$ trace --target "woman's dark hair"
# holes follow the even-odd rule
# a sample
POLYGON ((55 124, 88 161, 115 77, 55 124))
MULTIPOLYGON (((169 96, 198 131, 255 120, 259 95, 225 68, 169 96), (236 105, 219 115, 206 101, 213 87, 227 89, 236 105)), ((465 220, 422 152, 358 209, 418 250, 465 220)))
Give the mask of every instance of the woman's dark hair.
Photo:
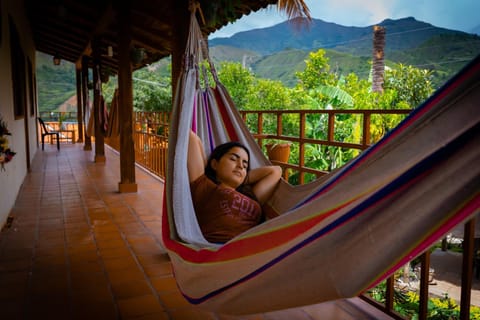
MULTIPOLYGON (((233 148, 237 147, 241 148, 246 151, 248 157, 247 172, 247 176, 250 169, 250 153, 247 147, 240 143, 241 142, 233 141, 232 142, 228 142, 218 145, 212 152, 207 160, 207 164, 205 170, 205 175, 216 184, 220 184, 221 183, 217 180, 216 173, 211 164, 213 160, 219 161, 225 154, 233 148)), ((257 201, 258 201, 252 191, 250 187, 243 183, 238 187, 236 189, 237 191, 257 201)))

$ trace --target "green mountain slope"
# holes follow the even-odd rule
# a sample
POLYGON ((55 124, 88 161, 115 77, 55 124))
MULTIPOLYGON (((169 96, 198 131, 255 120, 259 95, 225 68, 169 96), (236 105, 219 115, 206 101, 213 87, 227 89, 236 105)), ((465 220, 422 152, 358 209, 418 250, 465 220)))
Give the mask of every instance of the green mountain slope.
MULTIPOLYGON (((296 72, 303 71, 305 67, 305 60, 307 60, 311 51, 305 50, 289 49, 277 53, 262 57, 254 62, 249 66, 256 76, 269 79, 279 80, 287 86, 292 87, 297 83, 296 72)), ((353 72, 362 78, 367 78, 370 71, 370 59, 366 57, 356 56, 332 50, 325 50, 331 67, 331 71, 341 75, 346 75, 353 72)))
MULTIPOLYGON (((217 46, 228 47, 229 58, 225 53, 222 59, 237 61, 235 57, 239 55, 234 48, 242 52, 246 48, 259 51, 251 57, 261 55, 261 58, 252 58, 251 62, 247 64, 255 74, 261 77, 280 80, 287 86, 292 86, 296 83, 295 73, 303 68, 305 59, 308 58, 308 52, 315 51, 321 48, 326 50, 326 55, 330 60, 331 71, 344 75, 354 71, 360 78, 368 78, 371 60, 373 36, 372 27, 359 28, 355 27, 346 27, 314 19, 309 29, 299 32, 291 27, 287 22, 268 28, 252 30, 236 34, 229 38, 219 38, 210 40, 210 46, 212 53, 217 46)), ((386 35, 385 58, 388 64, 402 63, 425 69, 434 70, 433 86, 438 87, 460 70, 464 65, 480 53, 480 37, 476 35, 437 27, 411 18, 406 18, 397 20, 388 19, 379 24, 386 28, 386 35)))
POLYGON ((261 55, 251 50, 241 49, 242 48, 220 45, 210 48, 210 55, 212 59, 215 64, 222 61, 234 61, 241 62, 245 64, 250 62, 261 57, 261 55))
POLYGON ((58 66, 53 65, 52 57, 37 51, 36 60, 36 74, 38 93, 38 108, 42 111, 56 111, 60 105, 71 97, 76 94, 75 65, 64 61, 58 66))

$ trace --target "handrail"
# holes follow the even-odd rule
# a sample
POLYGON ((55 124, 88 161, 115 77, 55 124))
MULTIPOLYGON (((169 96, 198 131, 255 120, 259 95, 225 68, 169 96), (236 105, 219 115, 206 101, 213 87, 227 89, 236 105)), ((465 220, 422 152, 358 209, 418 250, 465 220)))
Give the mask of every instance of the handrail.
POLYGON ((305 174, 308 173, 314 174, 317 178, 327 173, 329 171, 306 167, 305 162, 306 145, 329 146, 339 148, 353 149, 361 151, 367 148, 376 141, 372 141, 371 126, 371 120, 373 115, 400 115, 405 116, 411 112, 411 110, 401 109, 399 110, 266 110, 240 111, 242 118, 249 128, 261 148, 264 148, 264 140, 275 140, 292 143, 298 150, 298 158, 297 163, 280 163, 274 160, 273 163, 281 165, 284 169, 299 173, 298 183, 301 184, 305 183, 305 174), (358 115, 361 122, 361 141, 336 141, 335 136, 336 122, 338 117, 345 114, 358 115), (327 118, 327 130, 326 139, 320 139, 308 138, 306 134, 307 117, 315 115, 325 115, 327 118), (298 118, 298 136, 288 136, 284 134, 283 125, 283 119, 288 116, 298 118), (264 132, 264 123, 269 115, 275 119, 272 122, 276 123, 275 128, 275 132, 264 132))

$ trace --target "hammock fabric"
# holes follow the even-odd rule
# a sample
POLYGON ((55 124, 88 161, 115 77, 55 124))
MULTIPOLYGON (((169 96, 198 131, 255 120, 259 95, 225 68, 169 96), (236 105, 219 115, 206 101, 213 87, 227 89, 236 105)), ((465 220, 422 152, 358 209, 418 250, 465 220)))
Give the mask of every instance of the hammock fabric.
MULTIPOLYGON (((107 115, 108 123, 106 130, 105 137, 118 137, 120 134, 120 120, 118 114, 118 88, 116 88, 114 92, 112 100, 110 106, 110 111, 107 115)), ((106 107, 105 105, 105 110, 109 110, 106 107)))
POLYGON ((209 310, 229 314, 251 314, 357 296, 386 278, 444 236, 449 230, 479 212, 480 187, 480 58, 475 60, 381 140, 337 172, 306 185, 291 186, 283 180, 270 203, 281 215, 253 228, 222 245, 209 244, 203 237, 197 223, 191 199, 187 170, 187 154, 188 134, 192 127, 203 140, 207 155, 216 145, 229 140, 238 140, 250 147, 253 167, 269 163, 245 126, 224 87, 219 83, 212 65, 216 88, 201 89, 198 63, 202 36, 194 12, 192 14, 183 72, 177 85, 169 144, 168 162, 162 231, 164 245, 171 259, 178 287, 189 302, 209 310))

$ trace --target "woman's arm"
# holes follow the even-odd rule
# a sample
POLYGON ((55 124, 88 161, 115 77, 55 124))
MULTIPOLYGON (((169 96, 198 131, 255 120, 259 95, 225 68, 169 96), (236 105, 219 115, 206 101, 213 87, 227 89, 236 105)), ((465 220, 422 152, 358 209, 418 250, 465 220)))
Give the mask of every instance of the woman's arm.
POLYGON ((206 162, 206 158, 204 150, 203 145, 199 137, 192 131, 190 131, 188 148, 187 165, 189 180, 191 182, 195 181, 199 177, 204 174, 206 162))
POLYGON ((270 198, 280 179, 282 174, 282 170, 280 166, 266 166, 250 170, 247 177, 246 184, 252 185, 252 189, 260 204, 264 205, 263 204, 270 198))

